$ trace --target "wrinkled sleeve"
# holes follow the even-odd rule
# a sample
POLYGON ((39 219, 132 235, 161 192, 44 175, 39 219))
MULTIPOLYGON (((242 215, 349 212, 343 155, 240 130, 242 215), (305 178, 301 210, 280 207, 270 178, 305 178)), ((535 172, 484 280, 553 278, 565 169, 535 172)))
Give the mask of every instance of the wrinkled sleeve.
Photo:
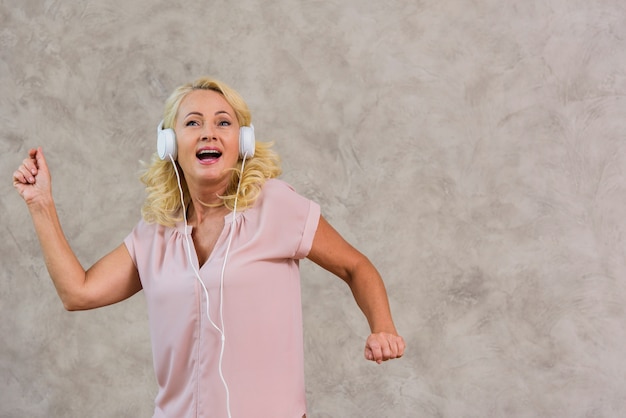
POLYGON ((297 259, 305 258, 311 250, 314 238, 319 222, 321 210, 319 204, 297 193, 292 186, 280 180, 267 181, 265 186, 260 224, 267 232, 268 245, 278 246, 282 247, 286 257, 297 259))

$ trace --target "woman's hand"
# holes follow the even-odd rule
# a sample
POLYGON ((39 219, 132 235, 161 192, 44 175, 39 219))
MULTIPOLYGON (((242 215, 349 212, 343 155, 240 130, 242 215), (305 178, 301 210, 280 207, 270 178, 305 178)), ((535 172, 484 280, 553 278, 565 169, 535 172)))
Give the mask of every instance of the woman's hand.
POLYGON ((29 155, 13 174, 13 185, 25 201, 27 205, 51 200, 51 179, 47 164, 41 147, 29 150, 29 155))
POLYGON ((367 339, 364 352, 366 360, 374 361, 379 364, 387 360, 399 358, 404 354, 405 346, 404 340, 401 336, 383 332, 371 334, 367 339))

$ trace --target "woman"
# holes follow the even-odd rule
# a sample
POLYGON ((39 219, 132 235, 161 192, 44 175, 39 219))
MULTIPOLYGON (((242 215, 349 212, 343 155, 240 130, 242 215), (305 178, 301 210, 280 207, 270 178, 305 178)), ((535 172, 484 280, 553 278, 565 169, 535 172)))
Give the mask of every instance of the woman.
POLYGON ((239 94, 224 84, 206 77, 177 88, 167 101, 158 136, 169 136, 170 144, 159 143, 160 158, 155 157, 142 177, 148 193, 142 212, 143 217, 122 244, 86 270, 80 264, 62 233, 51 192, 49 171, 42 149, 33 149, 13 175, 13 183, 29 208, 48 270, 66 310, 91 309, 119 302, 143 289, 147 299, 154 363, 159 389, 155 402, 154 417, 247 417, 251 416, 302 417, 306 414, 304 378, 302 325, 298 260, 306 257, 347 282, 372 331, 365 344, 365 358, 378 363, 403 356, 405 345, 393 323, 382 278, 368 259, 345 241, 320 214, 319 205, 295 193, 291 187, 276 178, 280 173, 277 156, 266 143, 247 144, 240 153, 240 143, 249 142, 251 114, 239 94))

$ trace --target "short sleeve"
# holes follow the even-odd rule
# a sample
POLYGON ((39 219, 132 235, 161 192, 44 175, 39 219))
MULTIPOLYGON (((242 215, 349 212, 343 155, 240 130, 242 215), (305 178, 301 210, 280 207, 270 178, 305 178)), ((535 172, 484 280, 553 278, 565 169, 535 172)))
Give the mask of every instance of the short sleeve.
POLYGON ((311 250, 314 237, 318 227, 321 210, 317 203, 297 193, 292 186, 280 180, 273 179, 266 182, 260 200, 255 208, 260 211, 258 219, 258 227, 263 230, 269 245, 279 247, 284 251, 283 256, 287 258, 300 259, 305 258, 311 250))

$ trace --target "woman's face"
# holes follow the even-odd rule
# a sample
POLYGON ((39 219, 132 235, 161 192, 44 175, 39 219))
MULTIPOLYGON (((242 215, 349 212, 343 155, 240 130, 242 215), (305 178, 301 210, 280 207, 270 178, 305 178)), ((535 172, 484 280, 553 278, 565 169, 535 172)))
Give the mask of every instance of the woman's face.
POLYGON ((239 150, 239 125, 234 110, 221 94, 211 90, 194 90, 183 99, 177 113, 175 128, 178 151, 178 162, 185 175, 187 182, 200 185, 222 183, 226 187, 232 174, 229 170, 237 165, 239 150))

